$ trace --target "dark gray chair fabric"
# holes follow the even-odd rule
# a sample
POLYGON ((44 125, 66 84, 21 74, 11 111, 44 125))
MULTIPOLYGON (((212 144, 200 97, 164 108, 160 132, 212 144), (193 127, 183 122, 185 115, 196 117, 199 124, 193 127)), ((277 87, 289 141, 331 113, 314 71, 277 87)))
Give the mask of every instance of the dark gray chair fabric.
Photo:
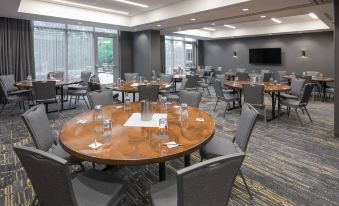
POLYGON ((113 98, 113 94, 112 90, 99 90, 97 91, 92 91, 87 93, 87 96, 90 104, 90 108, 93 110, 96 105, 106 106, 111 105, 116 103, 116 102, 113 98))
MULTIPOLYGON (((176 94, 172 94, 169 93, 165 94, 165 95, 168 101, 173 102, 179 102, 179 95, 175 93, 176 94)), ((185 90, 187 81, 187 79, 183 79, 180 86, 179 91, 179 92, 183 90, 185 90)))
POLYGON ((40 205, 59 206, 59 205, 76 206, 80 205, 85 206, 101 205, 105 206, 110 205, 118 205, 125 189, 125 181, 112 174, 107 174, 98 170, 90 170, 80 174, 73 178, 71 176, 66 160, 56 156, 34 148, 24 147, 16 147, 15 145, 14 149, 24 168, 27 173, 36 194, 36 199, 40 205))
POLYGON ((258 84, 243 84, 242 87, 242 89, 244 97, 244 102, 250 104, 256 108, 262 109, 264 114, 264 118, 265 126, 267 125, 267 113, 266 108, 264 102, 264 85, 258 84))
POLYGON ((164 81, 169 84, 171 84, 173 80, 173 75, 169 74, 165 74, 161 73, 160 76, 160 80, 164 81))
POLYGON ((41 103, 46 105, 46 112, 48 112, 48 105, 53 103, 57 103, 56 90, 56 81, 34 81, 32 82, 33 88, 33 92, 35 100, 37 104, 41 104, 41 103))
POLYGON ((305 81, 305 79, 299 78, 293 78, 291 81, 291 90, 287 93, 283 93, 281 94, 281 98, 288 99, 293 99, 298 100, 301 94, 305 81))
POLYGON ((186 90, 197 90, 198 87, 199 75, 186 75, 187 81, 185 87, 186 90))
POLYGON ((155 102, 158 100, 159 89, 159 85, 140 85, 139 87, 138 85, 139 97, 139 101, 146 100, 147 100, 155 102))
POLYGON ((217 74, 215 78, 219 80, 221 84, 222 89, 224 93, 233 93, 234 91, 232 89, 228 89, 224 84, 225 81, 227 80, 226 75, 222 74, 217 74))
POLYGON ((138 80, 139 74, 140 73, 125 73, 124 76, 126 81, 133 80, 138 80))
MULTIPOLYGON (((88 82, 89 82, 91 76, 91 72, 88 72, 84 71, 86 72, 81 72, 81 80, 82 82, 77 85, 68 87, 68 95, 70 96, 69 103, 69 109, 71 106, 72 100, 74 100, 74 104, 76 104, 82 97, 82 99, 85 103, 88 109, 89 109, 89 106, 85 97, 87 97, 88 86, 88 82)), ((102 87, 99 84, 100 88, 102 87)))
POLYGON ((33 107, 28 110, 21 116, 31 136, 35 146, 37 148, 44 151, 49 152, 62 158, 67 160, 71 164, 80 164, 81 161, 63 150, 61 146, 57 143, 56 139, 52 131, 47 115, 45 111, 44 105, 38 105, 33 107))
POLYGON ((176 180, 170 180, 153 185, 150 190, 153 204, 155 206, 207 206, 205 205, 222 206, 227 205, 235 179, 243 162, 245 156, 244 152, 240 152, 229 155, 219 157, 195 164, 191 166, 177 171, 176 180))
POLYGON ((238 80, 241 81, 248 81, 249 80, 249 76, 248 73, 238 72, 236 73, 236 77, 238 77, 238 80))
POLYGON ((263 82, 269 82, 272 77, 273 80, 273 73, 269 72, 265 72, 264 74, 263 72, 263 82))
POLYGON ((17 88, 15 85, 15 79, 13 74, 8 74, 10 75, 1 75, 0 78, 0 83, 1 81, 5 90, 9 96, 14 95, 24 95, 28 96, 31 95, 31 90, 21 89, 17 88))
POLYGON ((281 71, 277 71, 276 76, 275 74, 277 82, 280 83, 287 83, 288 81, 286 79, 282 78, 283 76, 287 75, 287 71, 285 71, 279 70, 281 71))
POLYGON ((313 84, 306 84, 304 88, 303 93, 300 99, 301 100, 289 99, 284 99, 281 101, 280 102, 281 105, 286 106, 287 106, 287 111, 288 117, 290 113, 290 109, 293 108, 295 111, 298 119, 301 125, 303 126, 301 119, 297 110, 300 109, 303 111, 305 110, 311 122, 312 122, 312 120, 306 106, 307 106, 309 100, 312 94, 313 90, 313 84))
POLYGON ((182 105, 182 103, 186 103, 189 106, 199 108, 199 105, 201 101, 202 95, 202 93, 198 91, 191 91, 181 90, 179 93, 179 101, 182 105))
POLYGON ((240 100, 239 96, 223 92, 220 80, 216 79, 215 81, 214 79, 213 85, 216 95, 217 98, 216 103, 214 108, 214 112, 219 102, 222 101, 226 103, 227 104, 224 112, 224 116, 226 115, 226 111, 230 108, 230 103, 234 102, 238 102, 239 106, 241 106, 240 104, 240 100))
POLYGON ((29 98, 28 93, 21 93, 9 95, 2 81, 0 81, 0 104, 2 104, 1 111, 0 109, 0 114, 1 114, 7 104, 18 103, 20 104, 20 108, 22 103, 23 106, 24 111, 25 109, 25 103, 26 99, 28 102, 29 98))

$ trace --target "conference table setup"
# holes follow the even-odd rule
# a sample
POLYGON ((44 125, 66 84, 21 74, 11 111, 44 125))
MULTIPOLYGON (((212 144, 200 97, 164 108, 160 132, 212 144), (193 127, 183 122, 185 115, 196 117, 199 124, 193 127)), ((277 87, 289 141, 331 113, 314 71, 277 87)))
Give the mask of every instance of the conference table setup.
MULTIPOLYGON (((258 83, 264 85, 264 92, 270 94, 271 98, 272 107, 271 112, 271 117, 268 121, 274 120, 277 116, 276 115, 276 103, 278 103, 278 114, 279 116, 281 111, 280 106, 280 100, 281 100, 280 96, 281 92, 287 92, 291 90, 291 88, 289 85, 278 83, 274 83, 265 82, 261 83, 258 83)), ((239 92, 240 100, 241 102, 242 92, 242 85, 247 84, 251 84, 251 82, 249 81, 225 81, 224 84, 227 87, 235 90, 239 92)))
POLYGON ((141 103, 131 103, 130 107, 127 111, 123 104, 119 104, 102 107, 101 113, 103 118, 98 121, 95 117, 97 110, 88 111, 80 114, 65 123, 60 133, 60 143, 64 150, 76 157, 82 160, 108 165, 120 166, 143 165, 159 163, 159 180, 163 182, 166 178, 165 162, 171 160, 183 157, 185 158, 185 166, 190 166, 190 154, 197 150, 209 141, 213 137, 215 129, 215 123, 211 116, 207 113, 197 108, 188 107, 188 119, 181 121, 180 114, 180 106, 171 103, 164 106, 156 102, 152 102, 152 118, 147 121, 142 121, 141 103), (165 120, 165 127, 161 126, 161 120, 165 120))

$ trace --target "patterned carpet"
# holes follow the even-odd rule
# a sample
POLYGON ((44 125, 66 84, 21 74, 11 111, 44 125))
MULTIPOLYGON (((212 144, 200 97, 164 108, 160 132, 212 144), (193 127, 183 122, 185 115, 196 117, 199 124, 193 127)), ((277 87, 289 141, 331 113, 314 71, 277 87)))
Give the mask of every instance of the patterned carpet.
MULTIPOLYGON (((333 102, 327 103, 316 101, 309 105, 311 115, 314 121, 310 123, 306 115, 300 115, 305 124, 304 128, 299 124, 293 111, 289 118, 285 115, 280 118, 268 123, 266 129, 261 118, 254 129, 250 140, 246 158, 242 167, 245 176, 254 196, 254 200, 250 202, 242 181, 238 176, 234 187, 229 204, 233 206, 249 205, 339 205, 339 139, 335 139, 333 135, 333 102)), ((25 172, 13 151, 13 145, 31 144, 32 141, 26 128, 20 117, 20 110, 13 106, 7 108, 0 117, 0 179, 0 205, 10 206, 15 205, 29 205, 33 196, 33 190, 25 172)), ((124 167, 107 171, 117 173, 128 181, 129 186, 124 199, 122 205, 134 206, 151 205, 151 199, 149 193, 150 186, 158 181, 158 165, 148 165, 135 167, 124 167)), ((217 127, 214 135, 232 139, 239 115, 239 110, 233 110, 226 113, 226 118, 223 117, 224 104, 219 105, 216 112, 212 111, 215 101, 214 95, 210 97, 205 95, 202 101, 201 108, 209 113, 214 117, 217 127)), ((63 123, 77 114, 86 110, 85 105, 78 105, 78 110, 62 111, 62 116, 56 112, 48 115, 55 133, 62 128, 63 123)), ((179 159, 167 163, 168 178, 174 177, 174 171, 184 167, 183 159, 179 159)), ((196 152, 192 156, 192 163, 197 162, 199 157, 196 152)), ((270 105, 270 101, 267 97, 267 105, 270 105)), ((88 162, 87 167, 92 166, 88 162)))

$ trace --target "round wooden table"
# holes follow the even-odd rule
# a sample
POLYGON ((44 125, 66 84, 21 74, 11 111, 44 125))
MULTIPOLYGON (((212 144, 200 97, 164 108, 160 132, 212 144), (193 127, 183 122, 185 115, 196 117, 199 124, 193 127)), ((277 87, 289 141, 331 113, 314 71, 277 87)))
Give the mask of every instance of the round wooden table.
MULTIPOLYGON (((270 93, 272 98, 272 118, 269 120, 272 120, 276 118, 275 112, 275 108, 276 100, 278 101, 278 113, 280 113, 280 93, 283 92, 290 91, 291 89, 292 88, 288 85, 284 84, 270 84, 269 82, 265 82, 263 83, 264 87, 264 92, 266 93, 270 93)), ((238 82, 232 81, 225 81, 224 84, 225 86, 239 91, 239 94, 241 98, 242 89, 242 85, 245 84, 250 84, 250 81, 236 81, 238 82)))
MULTIPOLYGON (((321 84, 323 95, 323 101, 325 101, 326 95, 326 90, 328 81, 329 82, 334 82, 335 79, 331 77, 312 76, 312 77, 311 81, 315 82, 319 82, 320 86, 321 84)), ((296 76, 292 75, 284 75, 286 76, 282 76, 282 78, 287 79, 290 85, 291 80, 296 76)))
MULTIPOLYGON (((139 85, 143 85, 143 83, 139 83, 138 81, 128 80, 130 81, 124 81, 122 85, 118 85, 108 86, 106 88, 114 90, 112 91, 117 91, 122 93, 122 100, 124 103, 124 93, 132 93, 133 95, 133 101, 135 101, 135 93, 139 93, 138 88, 139 85)), ((163 90, 168 88, 171 87, 171 84, 161 80, 159 90, 163 90)), ((146 84, 151 85, 159 85, 159 82, 155 80, 151 80, 146 84)))
MULTIPOLYGON (((155 163, 159 163, 159 178, 161 182, 166 179, 165 163, 166 161, 185 156, 185 164, 187 167, 190 163, 190 153, 194 152, 204 145, 213 137, 215 128, 215 123, 210 115, 196 108, 188 107, 189 116, 188 123, 183 126, 179 120, 179 108, 176 108, 174 104, 168 104, 167 115, 168 127, 167 138, 159 138, 159 128, 143 127, 127 127, 123 126, 131 114, 140 112, 140 103, 131 103, 131 112, 124 112, 122 104, 103 107, 103 112, 104 118, 112 120, 112 129, 103 135, 103 132, 96 128, 101 128, 99 123, 93 120, 94 111, 89 111, 81 114, 66 122, 60 133, 60 143, 65 150, 72 155, 83 160, 110 165, 142 165, 155 163), (174 148, 167 148, 163 143, 174 141, 181 145, 174 148), (88 146, 95 141, 104 144, 97 149, 93 149, 88 146), (195 121, 197 117, 205 119, 203 122, 195 121), (85 124, 80 124, 78 120, 87 120, 85 124)), ((152 104, 154 113, 160 113, 160 103, 152 104)))
POLYGON ((61 106, 61 110, 64 110, 64 92, 63 87, 68 85, 77 84, 81 83, 83 81, 81 80, 67 80, 69 81, 63 80, 34 80, 30 81, 26 80, 21 80, 23 81, 16 82, 15 85, 16 87, 26 89, 31 89, 33 86, 32 82, 37 81, 56 81, 56 87, 59 88, 60 88, 61 106))

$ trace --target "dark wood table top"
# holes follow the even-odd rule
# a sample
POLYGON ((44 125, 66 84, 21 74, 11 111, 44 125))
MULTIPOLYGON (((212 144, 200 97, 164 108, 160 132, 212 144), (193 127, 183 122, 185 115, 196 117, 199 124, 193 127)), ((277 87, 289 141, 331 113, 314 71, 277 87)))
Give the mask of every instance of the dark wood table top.
MULTIPOLYGON (((291 90, 291 88, 289 85, 285 84, 270 84, 269 82, 265 82, 263 83, 264 87, 264 92, 268 93, 273 92, 283 92, 291 90)), ((250 81, 236 81, 238 82, 232 81, 225 81, 224 84, 227 87, 234 89, 241 90, 243 84, 250 84, 250 81)))
MULTIPOLYGON (((215 129, 215 123, 210 115, 198 109, 190 107, 188 109, 189 114, 188 127, 182 127, 179 118, 179 108, 174 107, 175 105, 169 104, 167 109, 168 131, 168 139, 160 139, 158 135, 159 128, 125 127, 123 126, 131 114, 140 112, 140 103, 132 103, 131 108, 131 112, 124 112, 122 105, 115 105, 103 107, 103 114, 106 119, 112 119, 111 139, 104 141, 101 133, 95 130, 99 124, 93 121, 93 111, 88 111, 77 116, 65 123, 60 135, 60 142, 63 148, 72 155, 84 160, 110 165, 137 165, 163 162, 187 155, 197 150, 206 143, 213 137, 215 129), (96 137, 98 142, 103 143, 103 146, 95 150, 87 146, 93 142, 96 137), (172 141, 182 145, 174 148, 168 148, 162 144, 172 141), (204 118, 204 122, 195 121, 197 117, 204 118), (80 120, 88 120, 83 124, 76 124, 80 120), (166 154, 162 153, 165 149, 166 154)), ((160 113, 160 104, 152 104, 154 113, 160 113)))
MULTIPOLYGON (((132 84, 140 84, 136 81, 130 80, 131 81, 126 81, 122 83, 124 84, 117 86, 118 85, 108 86, 105 88, 111 89, 114 91, 124 92, 133 93, 137 93, 138 91, 138 86, 132 86, 132 84)), ((158 89, 163 90, 168 89, 172 85, 164 81, 160 81, 160 88, 158 89)), ((157 85, 159 84, 158 81, 154 80, 151 80, 147 82, 149 83, 147 84, 152 85, 157 85)))
MULTIPOLYGON (((331 77, 326 77, 316 76, 312 76, 312 81, 321 82, 333 82, 335 79, 331 77)), ((289 80, 290 80, 295 76, 291 75, 284 75, 286 76, 282 76, 282 78, 289 80)))
POLYGON ((26 80, 21 80, 23 81, 16 82, 15 85, 16 87, 21 88, 29 89, 33 87, 32 82, 37 81, 56 81, 56 86, 63 86, 68 85, 81 83, 83 81, 81 80, 71 80, 67 81, 63 80, 34 80, 30 81, 26 80))

